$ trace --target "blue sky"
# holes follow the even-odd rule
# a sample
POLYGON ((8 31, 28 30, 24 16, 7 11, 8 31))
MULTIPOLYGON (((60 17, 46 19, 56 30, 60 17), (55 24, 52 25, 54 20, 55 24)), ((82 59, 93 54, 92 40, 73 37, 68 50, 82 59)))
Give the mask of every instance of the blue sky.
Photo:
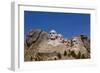
POLYGON ((73 13, 66 13, 50 12, 45 12, 29 11, 24 11, 24 34, 27 34, 31 29, 35 29, 39 28, 43 30, 48 32, 53 29, 57 31, 57 32, 62 34, 64 37, 65 38, 71 38, 78 35, 83 34, 88 36, 89 38, 90 34, 90 14, 73 13))

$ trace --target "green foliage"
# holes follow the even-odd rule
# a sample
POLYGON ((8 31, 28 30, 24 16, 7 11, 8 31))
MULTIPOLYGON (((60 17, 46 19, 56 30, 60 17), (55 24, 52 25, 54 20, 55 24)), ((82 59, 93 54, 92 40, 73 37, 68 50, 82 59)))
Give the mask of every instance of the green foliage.
POLYGON ((81 53, 80 50, 76 58, 79 59, 81 58, 81 53))
POLYGON ((57 56, 60 60, 61 58, 61 54, 59 53, 58 52, 57 56))
POLYGON ((76 55, 74 51, 71 51, 71 53, 72 57, 76 57, 76 55))
POLYGON ((67 54, 66 49, 64 52, 64 56, 68 55, 67 54))
POLYGON ((69 49, 68 56, 69 58, 71 55, 71 51, 69 49))
POLYGON ((54 60, 57 60, 57 58, 54 58, 54 60))
POLYGON ((85 59, 85 57, 83 53, 81 57, 83 59, 85 59))
POLYGON ((30 60, 31 62, 33 59, 31 55, 30 60))
POLYGON ((86 39, 87 40, 89 38, 83 35, 79 35, 81 36, 81 39, 86 39))

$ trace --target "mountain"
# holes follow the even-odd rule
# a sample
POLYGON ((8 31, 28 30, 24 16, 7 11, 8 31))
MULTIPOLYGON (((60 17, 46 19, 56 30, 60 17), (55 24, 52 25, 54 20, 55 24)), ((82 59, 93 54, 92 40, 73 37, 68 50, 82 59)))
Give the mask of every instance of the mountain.
POLYGON ((44 31, 40 29, 34 29, 30 31, 27 35, 25 40, 24 41, 24 61, 40 61, 55 60, 60 60, 75 59, 86 59, 90 58, 90 39, 85 35, 81 35, 74 37, 73 38, 69 40, 69 38, 66 42, 64 38, 60 37, 60 42, 59 40, 59 36, 58 38, 57 33, 51 32, 53 33, 49 33, 44 31), (52 37, 52 36, 56 39, 51 39, 52 37))

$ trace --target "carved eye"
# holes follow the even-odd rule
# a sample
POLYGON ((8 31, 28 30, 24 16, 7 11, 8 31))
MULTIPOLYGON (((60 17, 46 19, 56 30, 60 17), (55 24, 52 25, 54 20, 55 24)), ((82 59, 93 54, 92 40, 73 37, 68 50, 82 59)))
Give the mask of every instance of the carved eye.
POLYGON ((67 43, 67 41, 64 42, 67 43))
POLYGON ((54 34, 56 33, 51 33, 54 34))
POLYGON ((74 39, 73 42, 76 42, 74 39))

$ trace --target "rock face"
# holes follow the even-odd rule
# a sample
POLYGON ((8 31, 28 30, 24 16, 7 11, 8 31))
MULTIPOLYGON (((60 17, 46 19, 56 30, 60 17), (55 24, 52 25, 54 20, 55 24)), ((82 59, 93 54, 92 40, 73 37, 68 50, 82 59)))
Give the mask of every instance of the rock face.
POLYGON ((30 49, 36 49, 38 47, 31 47, 33 46, 37 46, 41 43, 48 40, 49 37, 47 32, 45 32, 40 29, 38 29, 30 31, 28 35, 27 36, 27 40, 26 38, 25 43, 29 50, 30 49))
POLYGON ((59 59, 63 60, 66 59, 64 60, 69 59, 85 59, 90 58, 90 41, 88 37, 83 35, 80 35, 76 37, 71 38, 73 39, 68 40, 68 45, 65 45, 62 41, 62 43, 57 40, 58 39, 52 40, 50 38, 49 33, 46 32, 40 29, 35 29, 31 31, 30 31, 27 36, 24 42, 24 61, 40 61, 55 60, 59 60, 59 59))

